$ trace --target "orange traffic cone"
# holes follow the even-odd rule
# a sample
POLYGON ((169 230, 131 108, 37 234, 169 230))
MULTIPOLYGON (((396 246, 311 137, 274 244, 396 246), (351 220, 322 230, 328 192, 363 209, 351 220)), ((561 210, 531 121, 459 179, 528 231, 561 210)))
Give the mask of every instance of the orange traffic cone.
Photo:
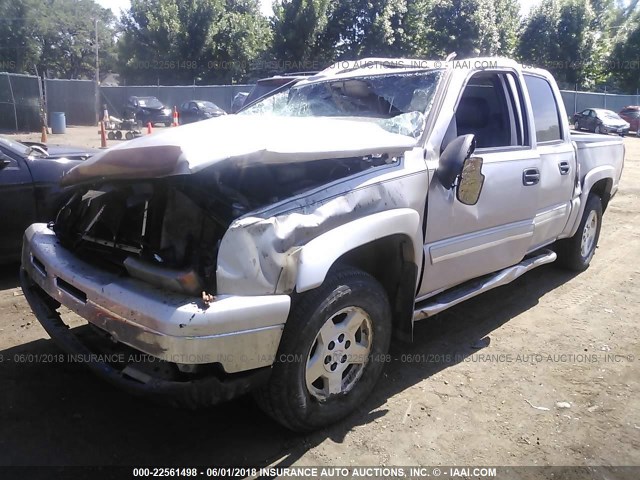
POLYGON ((151 134, 153 133, 153 129, 152 124, 151 122, 148 122, 147 127, 147 134, 151 134))
POLYGON ((172 126, 176 127, 179 125, 178 122, 179 119, 177 110, 176 106, 174 106, 173 115, 173 121, 172 126))
POLYGON ((45 126, 42 127, 41 138, 41 143, 46 143, 47 141, 47 127, 45 126))
POLYGON ((101 148, 107 148, 107 140, 106 135, 105 126, 104 122, 100 122, 100 126, 101 144, 101 148))

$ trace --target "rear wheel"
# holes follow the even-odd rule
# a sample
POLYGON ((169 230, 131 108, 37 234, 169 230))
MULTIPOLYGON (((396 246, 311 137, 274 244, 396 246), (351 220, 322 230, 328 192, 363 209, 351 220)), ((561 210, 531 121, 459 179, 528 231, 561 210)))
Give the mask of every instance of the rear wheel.
POLYGON ((342 268, 329 275, 321 287, 303 294, 295 301, 284 332, 269 384, 256 393, 256 399, 263 410, 284 426, 295 431, 309 431, 329 425, 350 414, 367 398, 379 377, 387 357, 391 331, 391 313, 385 290, 371 275, 353 268, 342 268))
POLYGON ((601 199, 595 195, 589 195, 579 227, 573 237, 558 241, 556 247, 559 264, 569 269, 577 271, 583 271, 587 269, 592 259, 596 249, 601 229, 602 215, 602 206, 601 199))
POLYGON ((580 130, 580 126, 578 121, 575 121, 574 125, 574 129, 577 131, 579 131, 580 130))
POLYGON ((594 133, 599 134, 601 133, 601 130, 600 125, 596 125, 595 130, 594 128, 594 133))

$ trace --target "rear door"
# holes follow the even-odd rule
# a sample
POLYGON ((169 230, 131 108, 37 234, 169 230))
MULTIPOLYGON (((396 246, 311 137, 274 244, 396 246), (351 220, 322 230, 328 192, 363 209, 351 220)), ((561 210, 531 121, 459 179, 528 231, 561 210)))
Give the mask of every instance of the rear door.
POLYGON ((477 146, 474 156, 483 158, 484 185, 478 203, 472 206, 462 204, 456 198, 454 189, 445 190, 434 175, 429 186, 426 237, 424 249, 425 267, 419 298, 427 296, 470 279, 508 267, 521 261, 531 244, 539 186, 537 179, 540 168, 540 158, 532 147, 527 133, 525 112, 519 79, 513 71, 478 72, 470 77, 456 105, 454 118, 445 137, 453 138, 466 134, 475 134, 477 146))
POLYGON ((549 80, 541 75, 525 73, 524 77, 530 99, 534 128, 534 144, 540 157, 540 166, 539 189, 536 212, 534 220, 534 236, 530 249, 532 250, 554 241, 563 230, 569 215, 576 178, 576 154, 569 136, 569 132, 559 94, 549 80))

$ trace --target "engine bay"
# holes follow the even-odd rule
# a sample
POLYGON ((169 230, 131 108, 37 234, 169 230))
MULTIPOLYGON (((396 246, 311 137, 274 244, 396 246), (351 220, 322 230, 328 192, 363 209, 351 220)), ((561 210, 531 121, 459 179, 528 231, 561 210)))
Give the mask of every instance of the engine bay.
POLYGON ((204 291, 215 294, 217 257, 221 239, 234 220, 255 210, 304 193, 332 182, 398 160, 382 155, 285 164, 240 164, 231 161, 216 165, 195 174, 135 181, 123 180, 77 186, 74 194, 58 214, 53 228, 62 245, 76 253, 86 261, 170 290, 191 295, 199 295, 204 291))

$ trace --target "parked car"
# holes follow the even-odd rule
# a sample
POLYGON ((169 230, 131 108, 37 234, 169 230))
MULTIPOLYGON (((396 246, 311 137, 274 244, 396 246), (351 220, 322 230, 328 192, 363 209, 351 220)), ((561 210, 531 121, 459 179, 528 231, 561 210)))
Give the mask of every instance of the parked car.
POLYGON ((149 123, 156 124, 163 124, 168 128, 173 122, 173 113, 171 108, 166 106, 155 97, 147 97, 131 96, 128 99, 123 112, 125 119, 134 118, 140 125, 144 126, 149 123))
POLYGON ((93 154, 95 150, 69 147, 48 147, 44 144, 33 142, 18 142, 0 135, 0 218, 2 218, 2 233, 0 237, 0 263, 19 260, 23 234, 26 228, 34 222, 46 222, 54 219, 56 213, 68 196, 67 192, 57 185, 63 174, 93 154))
POLYGON ((575 130, 588 130, 600 134, 614 133, 623 136, 628 134, 630 127, 629 123, 624 120, 614 112, 610 110, 591 108, 575 114, 573 119, 575 130))
POLYGON ((628 106, 619 111, 619 116, 624 120, 630 124, 630 130, 635 131, 637 136, 640 136, 640 106, 628 106))
POLYGON ((180 124, 185 124, 216 117, 226 115, 225 111, 212 102, 199 100, 191 100, 181 104, 179 111, 180 124))
POLYGON ((259 406, 288 429, 307 432, 337 421, 364 404, 388 360, 391 335, 411 340, 414 324, 477 295, 510 282, 536 267, 553 262, 580 272, 588 268, 596 250, 604 212, 618 189, 624 160, 624 140, 577 134, 570 130, 560 92, 552 76, 544 70, 522 69, 516 61, 495 58, 447 62, 376 59, 342 62, 283 91, 236 114, 186 126, 170 136, 146 137, 98 154, 69 172, 62 181, 77 192, 59 213, 55 225, 34 224, 25 233, 21 286, 40 323, 61 347, 82 357, 102 343, 134 360, 117 363, 86 356, 89 369, 123 388, 181 405, 212 404, 254 390, 259 406), (89 337, 64 327, 57 301, 81 315, 95 328, 89 337))

